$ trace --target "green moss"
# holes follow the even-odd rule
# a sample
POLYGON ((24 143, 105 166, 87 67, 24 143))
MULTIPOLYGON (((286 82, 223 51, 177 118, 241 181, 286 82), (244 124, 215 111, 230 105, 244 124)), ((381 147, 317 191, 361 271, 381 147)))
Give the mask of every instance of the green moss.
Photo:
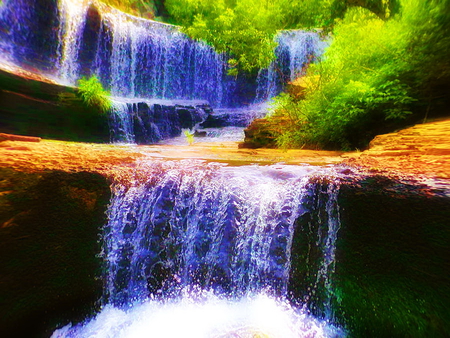
POLYGON ((450 216, 450 199, 437 193, 421 192, 420 187, 406 186, 394 181, 375 179, 361 182, 360 187, 341 187, 340 199, 341 227, 339 233, 337 248, 335 313, 339 322, 349 330, 351 337, 446 337, 450 336, 450 265, 448 258, 450 235, 448 227, 450 216))

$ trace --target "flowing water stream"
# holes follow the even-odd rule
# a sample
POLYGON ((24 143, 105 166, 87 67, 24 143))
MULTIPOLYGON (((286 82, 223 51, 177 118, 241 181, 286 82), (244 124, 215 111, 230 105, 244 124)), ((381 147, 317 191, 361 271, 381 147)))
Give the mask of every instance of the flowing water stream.
POLYGON ((109 209, 109 221, 103 230, 105 269, 105 287, 102 311, 93 319, 81 325, 67 326, 54 332, 53 337, 226 337, 343 337, 345 332, 332 324, 332 309, 334 260, 337 238, 340 225, 338 204, 336 198, 339 191, 339 181, 333 168, 276 165, 231 167, 223 164, 186 160, 142 163, 140 168, 141 174, 132 182, 112 184, 113 196, 109 209), (310 214, 323 216, 317 233, 311 236, 316 241, 304 245, 317 246, 321 256, 313 274, 315 282, 306 290, 314 301, 323 303, 324 310, 317 319, 308 311, 308 304, 293 303, 289 291, 292 240, 297 233, 312 231, 308 228, 299 228, 296 222, 304 216, 310 214), (330 183, 326 194, 319 197, 316 203, 311 203, 310 198, 316 177, 327 177, 330 183), (317 298, 316 294, 324 295, 322 300, 317 298))

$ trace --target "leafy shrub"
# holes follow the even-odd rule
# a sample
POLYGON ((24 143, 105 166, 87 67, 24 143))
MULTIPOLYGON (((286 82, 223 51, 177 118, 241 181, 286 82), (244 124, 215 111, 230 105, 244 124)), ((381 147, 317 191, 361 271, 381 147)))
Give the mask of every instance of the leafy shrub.
POLYGON ((78 81, 78 91, 81 97, 86 104, 91 106, 95 106, 99 108, 101 112, 106 113, 110 109, 112 104, 110 98, 110 94, 105 90, 100 82, 97 77, 94 75, 87 79, 84 77, 78 81))
POLYGON ((439 90, 442 84, 448 89, 450 74, 449 60, 447 56, 450 50, 449 25, 444 19, 449 17, 441 14, 449 11, 448 0, 437 1, 401 0, 402 7, 399 14, 388 20, 383 20, 368 10, 358 7, 349 9, 344 18, 335 25, 333 33, 333 41, 325 53, 321 62, 310 66, 307 74, 309 85, 306 91, 305 99, 298 101, 293 97, 283 97, 275 111, 286 111, 286 105, 296 127, 279 133, 277 141, 281 147, 300 147, 353 149, 365 147, 377 133, 385 132, 398 126, 406 119, 415 114, 423 113, 424 105, 432 106, 438 103, 431 100, 430 87, 434 91, 439 90), (441 84, 432 86, 434 82, 441 84))
POLYGON ((188 145, 193 145, 194 143, 194 132, 187 129, 185 129, 184 132, 184 134, 188 143, 188 145))
POLYGON ((147 18, 154 18, 156 10, 156 5, 154 0, 101 0, 107 4, 127 13, 147 18))

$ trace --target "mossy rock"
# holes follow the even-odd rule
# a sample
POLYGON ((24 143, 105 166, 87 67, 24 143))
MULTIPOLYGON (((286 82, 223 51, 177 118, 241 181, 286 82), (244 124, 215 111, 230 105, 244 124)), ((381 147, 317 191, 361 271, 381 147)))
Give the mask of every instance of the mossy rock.
POLYGON ((110 197, 109 185, 105 178, 97 174, 87 173, 67 173, 58 171, 35 173, 24 173, 5 168, 0 168, 0 309, 2 315, 0 321, 0 337, 48 337, 57 326, 65 325, 72 319, 81 320, 86 316, 92 314, 102 294, 102 283, 99 278, 102 273, 102 262, 98 255, 101 249, 100 236, 101 228, 106 221, 105 213, 110 197))

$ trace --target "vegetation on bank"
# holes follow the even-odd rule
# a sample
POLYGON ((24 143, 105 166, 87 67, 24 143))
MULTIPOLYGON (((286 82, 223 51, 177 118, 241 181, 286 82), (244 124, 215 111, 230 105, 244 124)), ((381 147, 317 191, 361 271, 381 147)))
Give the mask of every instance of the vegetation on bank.
POLYGON ((328 149, 347 149, 364 148, 376 134, 391 131, 408 123, 424 120, 431 114, 438 114, 447 109, 448 95, 450 87, 450 61, 448 57, 450 50, 450 0, 401 0, 398 13, 385 19, 366 9, 357 7, 349 9, 343 19, 335 22, 332 34, 332 42, 319 63, 311 65, 297 92, 283 93, 275 99, 273 115, 267 119, 275 126, 279 120, 283 125, 271 130, 278 146, 288 148, 302 147, 328 149))
POLYGON ((161 0, 100 0, 105 3, 122 11, 130 14, 139 16, 150 19, 154 19, 157 11, 157 4, 164 2, 161 0))

